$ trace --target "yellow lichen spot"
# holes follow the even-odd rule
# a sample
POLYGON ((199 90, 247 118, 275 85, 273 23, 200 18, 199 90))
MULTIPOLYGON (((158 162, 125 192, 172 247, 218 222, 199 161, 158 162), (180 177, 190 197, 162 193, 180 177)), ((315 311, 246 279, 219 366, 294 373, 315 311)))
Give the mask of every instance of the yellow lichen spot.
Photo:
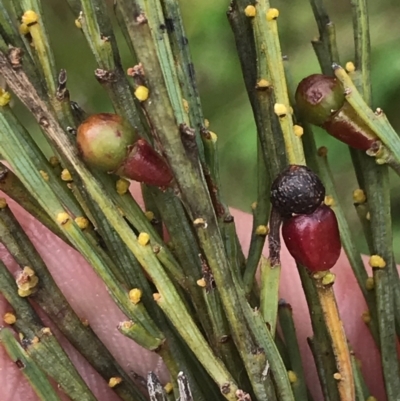
POLYGON ((293 127, 293 131, 295 135, 295 136, 300 137, 304 134, 304 130, 303 127, 302 127, 298 125, 294 125, 293 127))
POLYGON ((150 237, 148 233, 143 232, 141 233, 140 233, 138 237, 138 241, 140 245, 145 246, 149 243, 150 239, 150 237))
POLYGON ((122 178, 116 181, 116 190, 119 195, 123 195, 127 193, 129 189, 130 183, 131 182, 127 180, 122 178))
POLYGON ((3 317, 3 321, 7 324, 11 325, 15 323, 17 319, 16 318, 15 314, 14 314, 10 312, 6 312, 3 317))
POLYGON ((49 163, 50 163, 52 167, 55 167, 59 165, 60 163, 59 159, 55 156, 51 156, 49 159, 49 163))
POLYGON ((252 5, 248 5, 244 10, 245 15, 248 17, 255 17, 256 13, 256 8, 252 5))
POLYGON ((153 212, 151 211, 147 211, 144 213, 147 219, 147 220, 151 222, 155 217, 153 212))
POLYGON ((368 311, 364 311, 361 316, 363 321, 367 324, 371 322, 371 316, 369 311, 367 310, 368 311))
POLYGON ((268 231, 268 227, 265 225, 261 225, 257 226, 257 227, 255 231, 256 235, 263 236, 267 235, 269 230, 268 231))
POLYGON ((366 199, 366 197, 365 192, 361 189, 357 189, 353 191, 353 199, 354 203, 358 204, 362 204, 365 203, 366 199))
POLYGON ((368 219, 368 222, 371 218, 370 212, 367 212, 366 216, 365 217, 367 221, 368 219))
POLYGON ((386 263, 385 261, 381 256, 377 255, 371 255, 369 261, 369 265, 373 268, 384 268, 386 267, 386 263))
POLYGON ((372 277, 368 277, 366 280, 366 281, 365 285, 367 290, 369 290, 369 291, 374 289, 375 284, 374 283, 374 278, 372 277))
POLYGON ((205 118, 204 123, 205 128, 208 128, 210 125, 210 123, 208 119, 206 119, 205 118))
POLYGON ((183 108, 186 114, 190 113, 189 112, 189 104, 187 100, 185 99, 182 100, 183 108))
POLYGON ((46 182, 49 181, 49 177, 48 173, 43 170, 38 171, 40 172, 40 174, 42 177, 46 182))
POLYGON ((4 198, 0 198, 0 209, 3 209, 7 207, 7 200, 4 198))
POLYGON ((327 286, 328 285, 332 285, 335 281, 336 277, 334 273, 328 272, 324 275, 321 281, 323 285, 327 286))
POLYGON ((346 63, 345 68, 348 73, 354 72, 356 68, 355 67, 354 63, 350 61, 346 63))
POLYGON ((328 148, 324 146, 320 146, 322 147, 318 148, 317 153, 319 157, 326 157, 328 153, 328 148))
POLYGON ((268 80, 264 79, 261 79, 257 82, 256 87, 257 88, 267 88, 271 86, 271 84, 268 80))
POLYGON ((161 295, 158 293, 154 293, 153 296, 154 301, 158 302, 161 298, 161 295))
POLYGON ((132 303, 136 305, 136 304, 140 303, 142 295, 142 290, 141 290, 138 288, 134 288, 129 291, 129 299, 130 299, 132 303))
POLYGON ((19 26, 19 33, 24 36, 28 34, 29 32, 29 28, 27 24, 23 23, 22 22, 19 26))
POLYGON ((142 102, 148 99, 149 95, 149 89, 146 87, 142 85, 141 85, 137 87, 134 93, 135 97, 141 102, 142 102))
POLYGON ((269 21, 276 20, 279 16, 279 10, 275 8, 271 8, 267 11, 266 16, 267 21, 269 21))
POLYGON ((109 380, 108 384, 110 388, 113 388, 122 382, 122 378, 120 377, 111 377, 109 380))
POLYGON ((206 286, 206 282, 204 278, 202 278, 196 281, 196 282, 199 287, 205 288, 206 286))
POLYGON ((171 382, 169 382, 165 384, 164 389, 167 394, 170 394, 173 390, 173 386, 171 382))
POLYGON ((0 106, 3 107, 9 104, 9 103, 11 99, 11 94, 7 91, 0 88, 0 106))
POLYGON ((251 209, 254 210, 257 208, 258 204, 257 202, 253 202, 251 205, 251 209))
POLYGON ((82 29, 81 19, 80 18, 76 18, 78 19, 75 19, 75 25, 78 29, 82 29))
POLYGON ((297 376, 295 372, 291 370, 288 370, 288 377, 291 384, 292 382, 292 384, 297 382, 297 376))
POLYGON ((23 269, 23 273, 30 277, 35 276, 36 273, 35 272, 30 266, 25 266, 23 269))
POLYGON ((56 218, 57 222, 62 225, 66 224, 69 220, 70 218, 69 214, 65 212, 62 212, 58 214, 56 218))
POLYGON ((39 18, 38 14, 34 11, 33 10, 29 10, 25 12, 22 17, 21 20, 22 23, 28 25, 26 26, 32 25, 38 22, 39 18))
POLYGON ((284 104, 276 103, 274 105, 274 111, 277 116, 278 114, 278 117, 284 117, 286 116, 288 111, 286 106, 284 104))
POLYGON ((217 134, 211 131, 209 131, 209 132, 211 139, 212 143, 216 144, 215 143, 217 142, 218 138, 217 134))
POLYGON ((342 379, 342 377, 340 373, 339 372, 335 372, 337 373, 334 373, 333 378, 338 381, 342 379))
POLYGON ((72 181, 72 177, 68 169, 63 169, 63 171, 61 173, 61 178, 63 181, 70 182, 72 181))
POLYGON ((325 205, 330 206, 335 206, 335 202, 334 198, 330 195, 326 195, 324 199, 324 201, 325 205))
POLYGON ((18 295, 21 297, 26 297, 32 294, 32 293, 31 289, 24 289, 18 288, 18 295))
POLYGON ((82 216, 79 216, 74 219, 75 222, 81 230, 82 230, 86 229, 89 225, 89 220, 86 218, 82 216))

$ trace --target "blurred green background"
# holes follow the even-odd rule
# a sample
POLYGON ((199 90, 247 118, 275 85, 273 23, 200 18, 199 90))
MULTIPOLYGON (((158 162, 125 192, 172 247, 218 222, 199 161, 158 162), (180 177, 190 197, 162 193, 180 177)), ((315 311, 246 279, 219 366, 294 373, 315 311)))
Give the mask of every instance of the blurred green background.
MULTIPOLYGON (((221 174, 225 197, 230 205, 248 211, 252 202, 256 199, 256 174, 255 170, 256 150, 255 127, 244 87, 233 38, 226 16, 229 0, 180 0, 194 63, 205 116, 210 122, 210 129, 218 134, 219 142, 221 174)), ((74 23, 75 18, 66 5, 65 0, 44 0, 43 4, 59 68, 67 68, 71 95, 88 113, 111 110, 110 103, 94 77, 95 63, 83 36, 74 23)), ((400 26, 398 22, 400 14, 400 2, 396 0, 369 1, 372 49, 373 107, 380 107, 385 111, 396 130, 400 133, 400 26)), ((280 10, 279 27, 282 50, 289 58, 294 79, 296 83, 308 74, 320 71, 310 41, 318 34, 308 0, 276 0, 271 3, 280 10)), ((357 187, 347 147, 333 139, 323 132, 318 132, 318 145, 326 145, 329 149, 329 158, 338 188, 341 197, 362 251, 366 252, 366 247, 362 239, 361 230, 352 205, 352 191, 357 187)), ((340 55, 342 64, 352 59, 353 51, 350 0, 327 0, 326 4, 332 20, 336 26, 340 55)), ((400 182, 398 177, 392 176, 393 217, 395 232, 395 249, 400 237, 400 182)), ((131 66, 132 61, 120 35, 117 31, 125 67, 131 66)), ((400 246, 396 255, 400 258, 400 246)))

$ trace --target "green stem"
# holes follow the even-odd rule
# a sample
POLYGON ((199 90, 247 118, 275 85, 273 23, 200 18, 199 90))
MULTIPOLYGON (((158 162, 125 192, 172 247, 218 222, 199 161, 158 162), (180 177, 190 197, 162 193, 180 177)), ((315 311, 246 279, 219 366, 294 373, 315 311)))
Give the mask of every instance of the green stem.
POLYGON ((39 399, 43 401, 60 401, 60 399, 50 383, 46 376, 40 368, 24 350, 17 341, 10 329, 4 328, 0 328, 0 342, 4 347, 10 358, 22 372, 32 387, 39 399))

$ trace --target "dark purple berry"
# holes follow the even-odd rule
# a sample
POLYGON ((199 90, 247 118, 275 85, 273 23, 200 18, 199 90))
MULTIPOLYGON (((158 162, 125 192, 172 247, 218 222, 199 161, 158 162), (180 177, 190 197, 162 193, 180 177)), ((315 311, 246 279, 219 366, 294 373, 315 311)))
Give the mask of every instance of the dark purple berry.
POLYGON ((337 220, 333 211, 327 205, 322 205, 311 214, 293 216, 284 221, 282 228, 282 235, 288 250, 296 262, 304 266, 311 272, 325 271, 333 267, 339 258, 341 247, 340 235, 337 220))
POLYGON ((305 166, 295 165, 290 165, 275 179, 271 187, 271 203, 282 216, 290 216, 293 214, 310 214, 319 207, 325 196, 325 189, 320 179, 312 170, 305 166))

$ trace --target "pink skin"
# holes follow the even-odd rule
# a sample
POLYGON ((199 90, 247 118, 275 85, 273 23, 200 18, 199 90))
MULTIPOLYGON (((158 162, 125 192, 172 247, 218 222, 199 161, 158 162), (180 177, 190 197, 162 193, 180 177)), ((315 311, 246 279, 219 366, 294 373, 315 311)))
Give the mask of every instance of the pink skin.
MULTIPOLYGON (((144 376, 150 370, 154 370, 165 381, 167 376, 158 357, 142 349, 134 343, 117 332, 116 327, 120 321, 125 320, 123 315, 114 304, 102 283, 81 256, 53 235, 13 202, 8 202, 44 259, 58 284, 79 316, 88 319, 92 328, 113 353, 118 361, 128 372, 132 369, 144 376)), ((361 313, 367 309, 346 257, 342 254, 333 270, 337 275, 335 291, 341 315, 344 322, 347 335, 357 357, 361 359, 363 372, 372 393, 380 401, 386 400, 383 388, 380 361, 374 342, 361 318, 361 313)), ((283 266, 280 294, 292 306, 308 384, 316 400, 322 400, 313 361, 305 338, 312 335, 307 307, 293 260, 284 247, 280 258, 283 266)), ((0 397, 2 401, 37 401, 36 397, 20 371, 8 358, 0 345, 0 397)), ((108 387, 106 383, 60 335, 56 334, 99 401, 112 401, 120 399, 108 387)), ((246 253, 249 246, 251 231, 251 216, 238 210, 232 210, 241 242, 246 253)), ((16 272, 19 268, 4 249, 0 246, 0 256, 12 272, 16 272)), ((0 295, 0 316, 11 309, 0 295)), ((134 183, 131 187, 139 199, 139 186, 134 183)))

